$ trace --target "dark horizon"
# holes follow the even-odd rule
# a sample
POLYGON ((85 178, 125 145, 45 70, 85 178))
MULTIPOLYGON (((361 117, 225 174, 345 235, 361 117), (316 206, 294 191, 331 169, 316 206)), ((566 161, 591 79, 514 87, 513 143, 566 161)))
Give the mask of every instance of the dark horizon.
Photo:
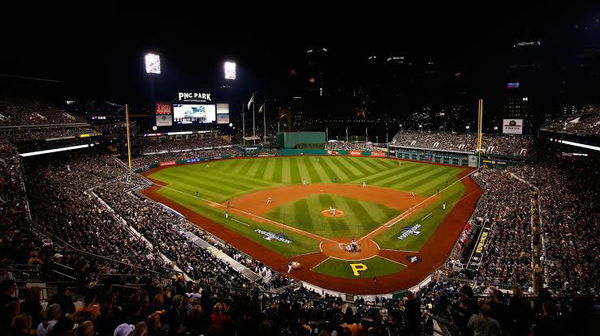
MULTIPOLYGON (((27 21, 18 15, 7 22, 7 52, 3 53, 2 73, 25 75, 60 80, 66 97, 91 98, 145 106, 150 92, 148 77, 143 70, 143 53, 156 50, 161 56, 163 73, 155 80, 155 99, 166 100, 178 91, 218 91, 222 83, 222 61, 233 60, 238 63, 238 78, 233 85, 232 100, 238 104, 258 89, 265 98, 285 100, 297 90, 289 76, 292 70, 297 71, 300 83, 310 75, 305 65, 307 49, 324 47, 328 49, 327 73, 348 90, 369 85, 362 78, 371 71, 365 60, 372 52, 381 57, 405 54, 419 73, 429 59, 435 63, 435 74, 440 80, 428 93, 422 93, 423 87, 409 83, 404 96, 423 95, 408 105, 447 103, 466 99, 470 102, 481 96, 493 99, 501 92, 508 76, 505 70, 510 63, 515 44, 521 41, 541 41, 543 50, 541 61, 548 65, 546 75, 556 80, 562 67, 568 65, 573 73, 578 51, 587 48, 600 51, 600 40, 594 38, 600 31, 598 6, 583 2, 539 5, 517 3, 491 7, 487 4, 399 7, 388 4, 325 8, 318 3, 266 5, 190 6, 174 3, 158 5, 139 2, 132 4, 102 3, 86 9, 45 3, 34 10, 22 8, 15 13, 27 12, 27 21), (457 90, 464 96, 456 95, 452 74, 458 74, 466 79, 457 90)), ((569 99, 582 103, 596 102, 597 98, 586 81, 575 85, 577 93, 569 99)))

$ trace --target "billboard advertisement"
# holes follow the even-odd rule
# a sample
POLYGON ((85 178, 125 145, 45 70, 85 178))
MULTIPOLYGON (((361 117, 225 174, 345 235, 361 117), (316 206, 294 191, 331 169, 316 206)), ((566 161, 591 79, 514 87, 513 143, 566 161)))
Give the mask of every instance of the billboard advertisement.
POLYGON ((216 121, 216 106, 213 104, 173 104, 173 110, 174 120, 176 123, 189 124, 193 122, 207 123, 211 123, 216 121))
POLYGON ((216 104, 216 116, 217 124, 229 124, 230 121, 229 116, 229 104, 216 104))
POLYGON ((156 126, 160 127, 171 126, 172 126, 172 122, 173 120, 171 115, 161 115, 157 114, 156 117, 156 126))
POLYGON ((363 156, 363 155, 362 151, 353 150, 348 152, 348 155, 353 156, 363 156))
POLYGON ((156 105, 156 126, 162 127, 167 126, 172 126, 172 105, 169 103, 165 103, 157 102, 156 105))
POLYGON ((506 134, 523 134, 523 119, 503 119, 503 133, 506 134))
POLYGON ((170 115, 172 114, 172 105, 169 103, 165 103, 157 102, 156 105, 156 113, 157 115, 161 114, 170 115))

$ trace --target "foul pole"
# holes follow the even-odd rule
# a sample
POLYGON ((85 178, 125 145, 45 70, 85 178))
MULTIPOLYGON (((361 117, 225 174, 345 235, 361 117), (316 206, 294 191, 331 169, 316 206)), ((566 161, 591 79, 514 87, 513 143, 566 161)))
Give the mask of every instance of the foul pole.
POLYGON ((255 105, 256 105, 253 100, 252 104, 253 110, 252 108, 253 124, 253 143, 255 146, 256 142, 256 131, 255 114, 255 105))
POLYGON ((480 161, 481 163, 480 156, 482 148, 482 130, 483 110, 483 99, 479 99, 478 102, 478 138, 477 142, 478 162, 478 167, 480 167, 480 161))
POLYGON ((242 142, 245 147, 246 142, 245 135, 246 135, 245 130, 246 132, 245 123, 245 116, 244 105, 242 102, 242 117, 243 135, 243 140, 242 142))
POLYGON ((263 118, 264 136, 263 141, 266 145, 267 141, 267 136, 266 119, 266 101, 265 101, 262 108, 263 109, 262 114, 263 112, 263 118))
POLYGON ((131 153, 130 124, 129 119, 128 104, 126 104, 125 107, 126 122, 127 140, 128 161, 128 168, 131 169, 132 167, 131 153))

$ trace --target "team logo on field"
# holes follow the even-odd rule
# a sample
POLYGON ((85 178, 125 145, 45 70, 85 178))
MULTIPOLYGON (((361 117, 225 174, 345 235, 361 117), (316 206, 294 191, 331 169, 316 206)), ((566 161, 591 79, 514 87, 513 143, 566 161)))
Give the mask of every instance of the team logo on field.
POLYGON ((354 276, 360 276, 360 272, 368 270, 368 268, 365 264, 359 263, 352 263, 354 264, 349 264, 353 272, 354 276))
POLYGON ((413 226, 408 226, 404 228, 403 227, 403 231, 397 238, 400 240, 402 240, 412 235, 418 235, 422 232, 418 231, 421 226, 420 224, 416 224, 413 226))
POLYGON ((421 258, 418 256, 406 256, 406 259, 411 263, 419 263, 421 262, 421 258))

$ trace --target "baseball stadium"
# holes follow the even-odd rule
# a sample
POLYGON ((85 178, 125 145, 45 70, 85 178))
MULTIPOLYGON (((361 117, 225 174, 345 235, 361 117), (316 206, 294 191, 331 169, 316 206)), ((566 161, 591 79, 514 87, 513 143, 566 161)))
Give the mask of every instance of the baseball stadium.
POLYGON ((295 277, 331 290, 361 294, 398 291, 416 285, 428 275, 429 270, 442 264, 452 248, 462 228, 470 216, 481 191, 468 175, 472 169, 391 159, 379 156, 362 156, 363 152, 353 153, 360 156, 342 156, 334 150, 332 155, 295 155, 272 157, 231 159, 196 164, 155 168, 143 173, 155 184, 143 194, 180 212, 193 222, 248 254, 265 262, 274 270, 285 272, 289 263, 293 263, 293 273, 295 277))
POLYGON ((539 6, 526 3, 478 6, 452 3, 402 11, 368 3, 349 9, 353 16, 326 10, 324 4, 239 5, 226 3, 217 12, 204 3, 177 5, 177 1, 159 6, 113 3, 72 15, 58 3, 48 3, 38 18, 32 5, 7 15, 0 85, 0 334, 11 336, 342 336, 481 336, 596 336, 600 327, 600 98, 596 91, 600 84, 600 7, 572 2, 567 6, 543 5, 551 14, 543 16, 539 6))

